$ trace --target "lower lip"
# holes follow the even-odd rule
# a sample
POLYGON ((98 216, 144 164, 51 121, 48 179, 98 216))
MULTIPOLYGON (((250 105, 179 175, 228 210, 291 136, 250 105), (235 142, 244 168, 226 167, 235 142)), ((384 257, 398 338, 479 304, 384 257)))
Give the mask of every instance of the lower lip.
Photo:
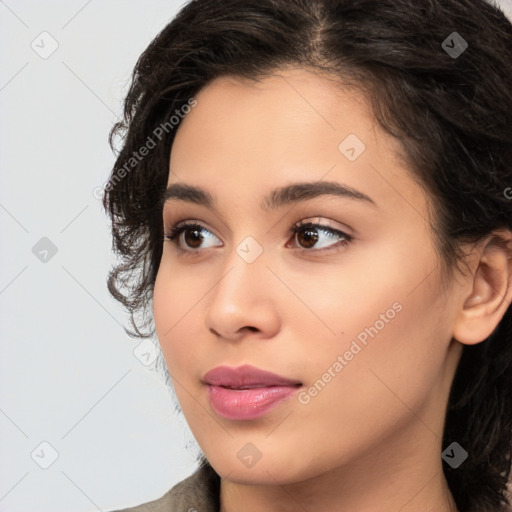
POLYGON ((220 386, 208 385, 209 400, 214 410, 220 415, 228 419, 235 420, 249 420, 260 417, 297 392, 299 386, 276 386, 239 390, 225 388, 220 386))

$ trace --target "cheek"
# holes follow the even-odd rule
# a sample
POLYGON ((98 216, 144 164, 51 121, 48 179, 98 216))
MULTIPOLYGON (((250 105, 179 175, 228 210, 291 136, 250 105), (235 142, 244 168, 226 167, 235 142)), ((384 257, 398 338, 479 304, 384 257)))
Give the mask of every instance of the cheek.
POLYGON ((389 428, 399 419, 410 415, 409 409, 420 410, 439 380, 450 338, 449 322, 439 314, 443 305, 437 294, 425 288, 412 293, 400 292, 374 294, 371 301, 362 302, 354 301, 345 303, 346 323, 344 333, 321 351, 309 351, 305 354, 310 369, 308 386, 303 402, 308 401, 318 414, 325 416, 323 420, 331 424, 333 429, 341 423, 348 432, 357 433, 361 425, 370 425, 376 429, 379 422, 382 428, 389 428))
POLYGON ((337 334, 328 333, 320 337, 318 329, 314 346, 307 340, 303 347, 302 358, 307 361, 309 393, 304 397, 318 412, 325 411, 334 425, 340 421, 344 424, 353 421, 344 416, 349 409, 354 413, 349 415, 357 424, 365 417, 371 424, 373 411, 381 411, 384 419, 407 411, 400 399, 412 407, 419 406, 439 380, 450 339, 450 311, 438 289, 435 254, 425 251, 412 257, 412 243, 385 247, 370 257, 361 256, 350 272, 340 269, 338 278, 326 279, 309 298, 325 323, 337 334))
POLYGON ((185 364, 187 350, 189 354, 195 345, 194 340, 199 340, 198 333, 192 331, 193 326, 198 332, 201 324, 197 320, 195 309, 200 307, 200 301, 206 290, 202 290, 199 283, 195 286, 190 274, 172 269, 163 259, 156 278, 153 295, 153 314, 156 332, 163 354, 170 372, 174 375, 177 370, 185 364))

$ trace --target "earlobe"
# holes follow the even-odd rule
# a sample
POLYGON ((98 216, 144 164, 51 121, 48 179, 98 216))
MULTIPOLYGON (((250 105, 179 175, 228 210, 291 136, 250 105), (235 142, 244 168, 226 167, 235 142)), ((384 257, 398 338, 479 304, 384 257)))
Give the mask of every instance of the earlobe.
POLYGON ((471 345, 476 344, 486 339, 495 329, 503 317, 512 300, 512 232, 507 230, 493 233, 481 245, 473 257, 469 287, 470 293, 463 297, 462 304, 454 325, 453 337, 462 344, 471 345))

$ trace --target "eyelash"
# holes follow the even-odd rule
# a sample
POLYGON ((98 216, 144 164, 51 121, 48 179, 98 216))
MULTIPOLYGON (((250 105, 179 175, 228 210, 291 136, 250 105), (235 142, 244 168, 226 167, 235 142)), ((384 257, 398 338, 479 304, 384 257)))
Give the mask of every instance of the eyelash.
MULTIPOLYGON (((290 230, 294 237, 298 233, 307 229, 311 229, 321 231, 332 234, 341 238, 340 243, 320 249, 310 249, 298 247, 297 249, 306 252, 317 252, 337 250, 346 247, 354 238, 342 231, 317 223, 299 221, 299 223, 291 227, 290 230)), ((175 245, 181 252, 187 255, 195 255, 202 249, 182 249, 178 244, 180 235, 189 229, 193 228, 200 231, 210 231, 195 222, 183 222, 173 225, 170 230, 164 233, 165 241, 169 241, 175 245)))

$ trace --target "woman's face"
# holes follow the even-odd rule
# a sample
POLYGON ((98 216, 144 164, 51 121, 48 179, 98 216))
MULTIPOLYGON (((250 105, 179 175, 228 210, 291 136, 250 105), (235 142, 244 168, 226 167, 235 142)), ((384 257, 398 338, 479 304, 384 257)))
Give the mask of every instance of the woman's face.
POLYGON ((172 148, 168 186, 200 187, 201 194, 170 191, 163 212, 165 232, 184 222, 198 225, 165 242, 154 291, 154 315, 156 330, 182 411, 203 452, 220 475, 238 483, 295 483, 341 467, 364 467, 364 462, 383 460, 397 468, 412 461, 438 458, 448 392, 459 355, 459 345, 451 342, 457 304, 446 297, 456 293, 453 282, 445 293, 440 290, 440 265, 429 226, 428 199, 398 156, 399 144, 376 124, 362 94, 335 85, 307 71, 290 69, 254 84, 242 83, 231 78, 218 78, 196 95, 197 104, 181 123, 172 148), (245 364, 276 375, 283 379, 250 373, 245 364), (238 370, 208 373, 219 366, 238 370), (213 204, 199 200, 204 194, 213 204))

